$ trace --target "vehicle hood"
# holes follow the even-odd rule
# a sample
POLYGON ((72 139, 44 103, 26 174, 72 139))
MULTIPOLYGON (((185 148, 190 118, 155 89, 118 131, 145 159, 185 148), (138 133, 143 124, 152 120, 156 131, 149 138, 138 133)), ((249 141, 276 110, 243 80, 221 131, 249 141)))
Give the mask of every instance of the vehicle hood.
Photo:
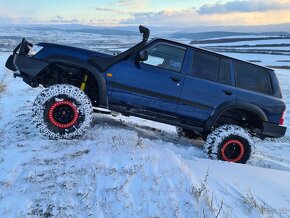
POLYGON ((63 56, 75 58, 85 61, 87 61, 91 55, 94 55, 102 57, 111 57, 112 55, 104 53, 98 52, 93 51, 75 47, 63 45, 48 43, 40 43, 36 45, 38 45, 44 47, 43 49, 34 56, 34 58, 41 59, 48 59, 52 57, 61 56, 63 56))

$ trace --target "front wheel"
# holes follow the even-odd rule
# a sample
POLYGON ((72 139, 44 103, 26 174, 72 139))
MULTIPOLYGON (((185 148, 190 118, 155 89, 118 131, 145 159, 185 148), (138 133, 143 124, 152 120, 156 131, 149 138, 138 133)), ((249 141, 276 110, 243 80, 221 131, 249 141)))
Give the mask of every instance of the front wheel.
POLYGON ((52 139, 72 139, 82 135, 87 129, 90 125, 92 120, 92 113, 93 111, 91 102, 87 95, 82 91, 78 88, 74 86, 65 84, 58 84, 49 87, 41 92, 37 97, 34 103, 32 111, 33 117, 34 122, 39 129, 42 134, 52 139))
POLYGON ((209 158, 221 160, 229 162, 240 163, 246 163, 251 155, 251 150, 253 146, 253 141, 251 136, 248 131, 239 126, 233 125, 225 125, 220 127, 219 127, 212 131, 208 136, 205 143, 204 148, 205 146, 205 151, 209 158))

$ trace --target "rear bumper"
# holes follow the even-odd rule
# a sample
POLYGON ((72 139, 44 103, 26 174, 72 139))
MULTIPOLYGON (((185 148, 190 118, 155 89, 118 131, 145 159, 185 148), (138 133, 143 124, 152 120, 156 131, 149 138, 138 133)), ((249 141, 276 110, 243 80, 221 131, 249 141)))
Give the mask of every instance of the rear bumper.
POLYGON ((267 137, 277 138, 282 137, 285 135, 287 128, 283 126, 279 126, 279 125, 267 122, 263 122, 263 130, 261 134, 267 137))

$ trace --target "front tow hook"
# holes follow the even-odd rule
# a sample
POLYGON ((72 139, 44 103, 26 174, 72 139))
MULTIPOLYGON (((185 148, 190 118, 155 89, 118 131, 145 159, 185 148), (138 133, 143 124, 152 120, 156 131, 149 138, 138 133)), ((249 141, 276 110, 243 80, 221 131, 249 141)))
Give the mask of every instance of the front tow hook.
POLYGON ((21 75, 20 71, 15 71, 17 72, 14 72, 13 76, 14 74, 14 78, 21 77, 21 75))

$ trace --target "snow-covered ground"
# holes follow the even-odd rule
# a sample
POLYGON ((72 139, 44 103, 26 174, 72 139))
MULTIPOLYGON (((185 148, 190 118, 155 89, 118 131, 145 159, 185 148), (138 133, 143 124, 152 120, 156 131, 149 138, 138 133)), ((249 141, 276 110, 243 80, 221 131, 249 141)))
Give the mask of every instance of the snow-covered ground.
MULTIPOLYGON (((246 166, 207 159, 202 150, 203 142, 177 138, 175 127, 132 117, 115 116, 95 115, 93 126, 81 139, 70 141, 66 140, 52 141, 41 136, 33 125, 31 119, 31 105, 42 88, 32 89, 19 79, 14 79, 9 71, 5 69, 4 65, 9 53, 0 53, 0 117, 0 217, 52 216, 63 217, 69 216, 84 217, 90 216, 95 217, 206 217, 290 217, 290 130, 283 139, 263 141, 257 140, 252 158, 246 166)), ((290 108, 290 71, 278 70, 277 72, 288 109, 290 108)), ((232 54, 244 59, 262 60, 261 65, 272 65, 270 55, 258 55, 254 57, 232 54)), ((286 126, 290 127, 290 115, 289 110, 286 116, 286 126)))
MULTIPOLYGON (((273 39, 269 38, 266 40, 259 40, 243 41, 245 37, 241 36, 240 35, 239 41, 235 42, 226 42, 227 37, 223 42, 223 38, 219 38, 220 42, 212 43, 206 44, 208 43, 195 44, 193 45, 200 47, 219 52, 236 53, 236 55, 238 55, 242 53, 245 53, 245 55, 250 54, 255 54, 259 56, 261 54, 273 54, 268 57, 274 57, 274 59, 279 60, 283 60, 288 58, 289 61, 290 49, 289 45, 290 43, 290 39, 288 38, 273 39), (276 59, 280 57, 282 59, 276 59)), ((267 62, 268 66, 270 63, 267 62)))
MULTIPOLYGON (((256 54, 246 53, 248 54, 235 53, 231 53, 225 52, 227 53, 222 53, 222 54, 239 59, 241 59, 247 61, 258 61, 256 64, 263 66, 277 66, 275 67, 284 66, 290 66, 290 56, 282 55, 272 55, 256 54)), ((279 73, 278 74, 278 75, 281 79, 281 81, 288 77, 289 73, 289 71, 282 70, 274 70, 279 73)), ((289 82, 288 79, 287 82, 289 82)), ((285 88, 287 87, 282 87, 285 88)))
MULTIPOLYGON (((250 45, 254 46, 255 45, 264 45, 281 44, 290 44, 290 39, 286 38, 284 39, 276 39, 266 40, 262 40, 254 41, 256 40, 250 41, 242 41, 226 43, 216 43, 206 44, 206 46, 237 46, 250 45)), ((203 45, 205 44, 201 44, 201 46, 203 45)), ((244 36, 240 37, 243 38, 243 37, 244 36)))

